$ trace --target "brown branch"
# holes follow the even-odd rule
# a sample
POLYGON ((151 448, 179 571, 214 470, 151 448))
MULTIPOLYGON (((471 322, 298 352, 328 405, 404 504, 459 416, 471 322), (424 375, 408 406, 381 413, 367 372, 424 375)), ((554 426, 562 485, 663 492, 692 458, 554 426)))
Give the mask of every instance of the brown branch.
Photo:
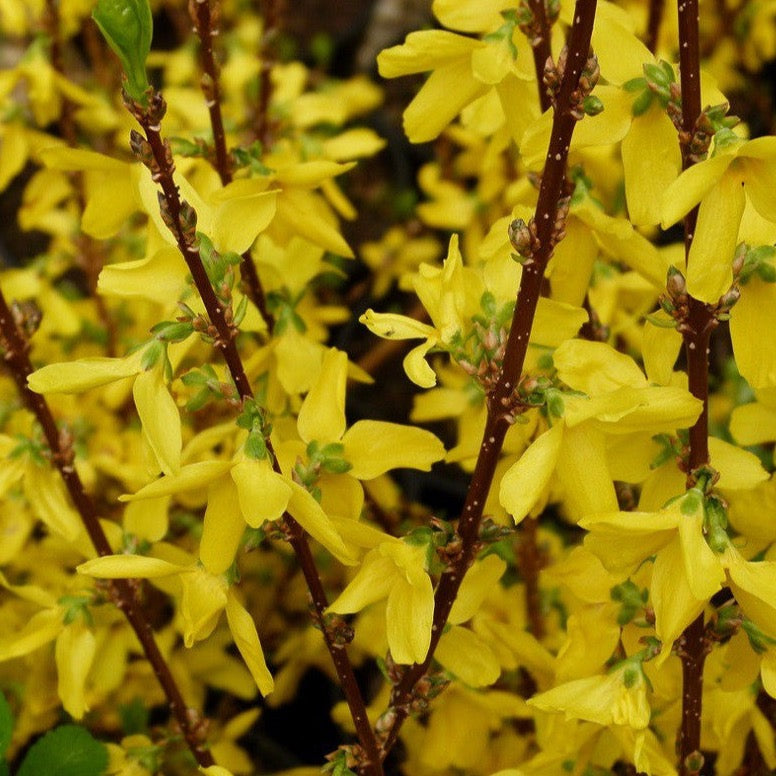
POLYGON ((532 33, 529 38, 531 44, 537 78, 541 111, 544 112, 551 107, 551 98, 543 82, 543 74, 548 63, 552 58, 550 43, 551 39, 551 28, 546 11, 545 0, 528 0, 528 4, 533 16, 532 33))
MULTIPOLYGON (((143 128, 153 159, 148 161, 155 180, 161 187, 160 203, 165 221, 173 233, 180 251, 188 267, 211 322, 218 334, 213 343, 223 356, 241 399, 253 398, 253 392, 235 343, 237 328, 226 318, 224 307, 217 297, 205 270, 196 237, 196 215, 187 203, 181 200, 173 175, 175 169, 169 145, 160 135, 160 123, 166 108, 163 98, 158 92, 149 97, 149 107, 145 108, 125 97, 127 106, 143 128)), ((290 514, 284 513, 289 542, 295 552, 310 592, 319 623, 353 719, 358 737, 367 757, 361 772, 370 776, 382 776, 382 767, 375 737, 368 720, 365 704, 344 645, 336 643, 331 632, 326 627, 323 615, 329 604, 314 562, 307 538, 302 528, 290 514)), ((275 470, 281 473, 270 439, 265 439, 267 448, 272 458, 275 470)), ((138 148, 137 138, 133 138, 133 145, 138 148)))
POLYGON ((272 134, 273 128, 269 113, 272 90, 271 75, 275 60, 273 44, 280 28, 282 6, 283 0, 263 0, 263 31, 260 54, 261 66, 259 77, 258 96, 255 118, 255 134, 265 150, 272 145, 272 134))
MULTIPOLYGON (((34 414, 44 433, 51 455, 51 461, 60 474, 94 548, 100 556, 112 555, 113 551, 99 521, 96 505, 86 491, 75 466, 72 442, 66 433, 60 433, 45 397, 30 390, 26 380, 33 370, 28 354, 29 344, 18 328, 4 296, 0 290, 0 335, 3 343, 5 363, 15 382, 25 405, 34 414)), ((198 713, 188 708, 167 664, 156 643, 153 631, 136 596, 134 582, 127 580, 114 580, 109 583, 113 600, 123 612, 135 633, 167 699, 170 710, 178 724, 192 753, 199 764, 206 767, 215 763, 203 737, 198 713)))
MULTIPOLYGON (((221 108, 221 94, 218 65, 215 60, 213 49, 213 39, 217 34, 216 21, 218 14, 218 5, 211 14, 210 0, 189 0, 189 12, 201 44, 200 48, 202 61, 203 73, 200 84, 209 112, 215 151, 214 165, 224 187, 232 181, 232 171, 226 143, 226 139, 221 108)), ((241 277, 249 297, 258 309, 270 331, 274 326, 274 319, 267 306, 265 294, 249 250, 241 258, 241 277)))
POLYGON ((645 43, 647 47, 653 54, 657 53, 660 28, 664 14, 665 0, 649 0, 649 10, 648 23, 645 43))
POLYGON ((394 713, 393 722, 386 735, 382 748, 384 757, 397 738, 400 727, 408 715, 415 685, 427 672, 465 573, 473 561, 479 545, 478 536, 484 505, 490 489, 506 433, 510 426, 510 409, 513 405, 513 394, 519 381, 527 351, 530 332, 543 283, 544 272, 563 226, 555 222, 563 211, 562 204, 569 146, 577 118, 580 77, 588 59, 597 0, 577 0, 567 48, 564 71, 556 99, 551 136, 534 219, 537 247, 524 266, 500 377, 487 399, 488 411, 483 439, 457 528, 462 549, 443 574, 435 593, 435 605, 430 648, 424 661, 409 668, 393 690, 391 704, 394 713))
POLYGON ((545 626, 541 603, 541 592, 539 584, 539 575, 544 562, 537 540, 538 519, 527 517, 520 526, 521 530, 517 546, 517 558, 525 586, 526 609, 529 629, 533 636, 540 640, 544 636, 545 626))
POLYGON ((225 133, 221 109, 221 95, 218 66, 215 60, 213 50, 213 37, 218 33, 213 16, 217 17, 218 6, 211 16, 210 0, 189 0, 189 12, 201 44, 200 48, 202 64, 204 72, 201 79, 200 84, 209 112, 215 150, 215 167, 225 187, 232 179, 229 160, 227 152, 225 133))
MULTIPOLYGON (((685 630, 678 641, 678 651, 682 664, 683 687, 682 694, 682 716, 677 745, 680 776, 693 776, 698 773, 703 762, 700 752, 703 679, 703 669, 708 648, 705 636, 704 617, 702 612, 685 630)), ((695 485, 694 472, 709 462, 708 439, 708 407, 709 345, 711 333, 717 322, 712 308, 690 296, 688 300, 689 312, 682 331, 687 363, 689 391, 704 404, 699 418, 690 430, 690 444, 688 466, 688 486, 695 485)), ((681 93, 682 97, 682 118, 681 147, 684 170, 694 164, 689 147, 697 121, 701 114, 699 31, 698 22, 698 0, 682 0, 678 7, 681 93)), ((685 254, 688 258, 695 230, 698 210, 697 205, 684 219, 685 254)))

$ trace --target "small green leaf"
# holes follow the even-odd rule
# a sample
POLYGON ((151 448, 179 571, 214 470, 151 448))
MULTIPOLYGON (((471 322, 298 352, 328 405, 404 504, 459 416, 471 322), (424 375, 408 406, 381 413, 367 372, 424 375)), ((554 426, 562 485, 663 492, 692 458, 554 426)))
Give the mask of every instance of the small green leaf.
POLYGON ((153 31, 153 18, 148 0, 98 0, 93 12, 92 16, 110 47, 119 58, 127 78, 126 92, 135 100, 144 103, 146 98, 145 92, 149 87, 145 66, 145 62, 150 50, 153 31))
POLYGON ((636 117, 643 115, 649 108, 651 106, 654 95, 652 91, 646 89, 637 96, 632 105, 632 114, 636 117))
POLYGON ((104 744, 94 739, 86 729, 73 725, 63 725, 46 734, 30 748, 18 771, 17 776, 83 776, 103 776, 108 765, 108 751, 104 744))

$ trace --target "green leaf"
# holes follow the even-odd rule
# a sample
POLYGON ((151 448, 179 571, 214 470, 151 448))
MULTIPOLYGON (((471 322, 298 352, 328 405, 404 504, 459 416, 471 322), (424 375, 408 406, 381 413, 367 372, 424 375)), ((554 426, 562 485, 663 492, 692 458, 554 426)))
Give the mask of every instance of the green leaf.
POLYGON ((4 757, 11 740, 13 728, 13 717, 11 709, 4 695, 0 692, 0 760, 4 757))
POLYGON ((16 776, 93 776, 102 776, 108 767, 108 751, 104 744, 94 739, 86 729, 73 725, 63 725, 48 733, 36 742, 29 750, 16 776))
POLYGON ((153 31, 153 20, 148 0, 98 0, 92 16, 109 45, 119 58, 127 78, 126 92, 135 100, 144 103, 146 98, 145 93, 149 86, 145 66, 145 62, 150 50, 153 31))

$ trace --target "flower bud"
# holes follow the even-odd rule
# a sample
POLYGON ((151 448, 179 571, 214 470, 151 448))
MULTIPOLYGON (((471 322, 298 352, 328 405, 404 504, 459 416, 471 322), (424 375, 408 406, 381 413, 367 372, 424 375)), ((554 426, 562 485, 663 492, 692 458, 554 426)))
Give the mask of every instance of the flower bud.
POLYGON ((119 58, 127 78, 126 91, 134 100, 146 104, 146 91, 149 87, 145 66, 145 62, 150 50, 153 31, 152 15, 148 0, 98 0, 92 16, 110 47, 119 58))
POLYGON ((672 299, 676 299, 686 293, 686 282, 682 273, 675 267, 672 266, 668 269, 666 285, 667 291, 672 299))

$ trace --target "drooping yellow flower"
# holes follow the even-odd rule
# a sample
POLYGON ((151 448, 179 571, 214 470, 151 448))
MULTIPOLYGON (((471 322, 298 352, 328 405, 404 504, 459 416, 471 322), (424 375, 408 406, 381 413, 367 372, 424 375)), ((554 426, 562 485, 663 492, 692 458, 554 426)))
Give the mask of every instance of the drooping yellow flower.
POLYGON ((138 578, 153 579, 176 577, 180 582, 182 589, 180 608, 183 624, 184 643, 189 647, 199 640, 206 639, 214 630, 222 612, 226 613, 228 625, 235 643, 262 695, 270 693, 273 687, 272 677, 267 667, 254 622, 239 600, 236 593, 222 576, 210 572, 198 564, 182 565, 157 558, 137 555, 113 555, 93 559, 76 567, 79 573, 97 578, 108 579, 138 578))
POLYGON ((688 293, 709 304, 715 304, 733 283, 732 264, 740 226, 747 198, 762 217, 776 223, 776 206, 771 195, 776 181, 776 138, 764 137, 746 142, 731 135, 722 137, 718 132, 715 150, 709 158, 690 167, 666 189, 663 198, 662 223, 665 228, 679 220, 699 203, 698 220, 689 255, 686 275, 688 293))
POLYGON ((330 606, 328 610, 344 614, 357 612, 378 601, 387 599, 386 614, 388 643, 393 659, 400 664, 422 663, 426 656, 430 644, 434 605, 433 587, 427 571, 428 544, 415 544, 389 537, 367 553, 355 577, 330 606))
POLYGON ((143 432, 162 472, 170 475, 180 468, 181 434, 181 423, 177 406, 168 389, 165 374, 166 357, 159 349, 160 343, 155 342, 123 358, 93 358, 47 365, 32 373, 28 379, 28 386, 34 392, 43 394, 62 393, 78 393, 134 376, 133 397, 143 428, 143 432))

